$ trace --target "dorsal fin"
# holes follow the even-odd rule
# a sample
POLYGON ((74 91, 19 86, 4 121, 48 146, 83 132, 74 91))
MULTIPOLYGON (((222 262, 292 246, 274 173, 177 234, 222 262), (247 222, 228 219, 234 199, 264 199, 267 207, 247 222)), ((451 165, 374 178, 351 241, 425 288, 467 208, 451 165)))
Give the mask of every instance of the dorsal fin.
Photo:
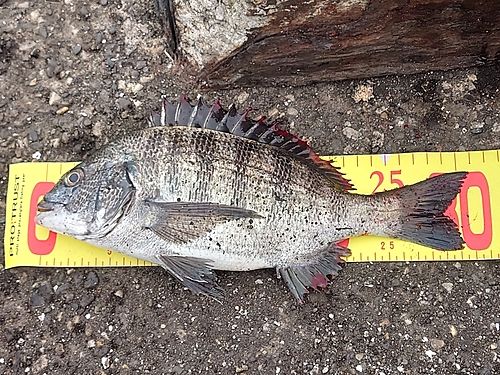
POLYGON ((248 108, 243 114, 239 114, 233 103, 228 110, 223 109, 218 101, 212 106, 207 105, 200 97, 194 106, 189 103, 185 95, 181 95, 177 106, 166 100, 163 101, 161 114, 152 112, 148 120, 148 125, 152 127, 159 126, 183 126, 203 128, 230 133, 234 135, 243 137, 283 149, 295 155, 311 165, 317 168, 329 178, 333 184, 343 190, 350 190, 355 189, 349 180, 345 179, 339 169, 321 158, 301 139, 285 131, 278 129, 276 121, 270 125, 265 122, 265 117, 261 117, 258 121, 249 118, 248 114, 253 108, 248 108))

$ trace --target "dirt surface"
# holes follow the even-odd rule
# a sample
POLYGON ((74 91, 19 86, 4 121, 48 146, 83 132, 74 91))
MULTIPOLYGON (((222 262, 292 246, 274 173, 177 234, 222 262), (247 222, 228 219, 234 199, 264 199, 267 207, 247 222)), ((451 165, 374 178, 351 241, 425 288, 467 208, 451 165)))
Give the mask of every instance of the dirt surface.
MULTIPOLYGON (((329 291, 311 294, 306 304, 299 307, 272 269, 243 273, 218 272, 227 297, 222 304, 190 293, 159 268, 59 269, 21 268, 6 270, 0 265, 0 374, 8 374, 344 374, 500 374, 500 261, 481 262, 348 264, 329 291)), ((8 164, 35 160, 66 161, 80 160, 117 134, 144 127, 148 111, 159 107, 161 97, 174 98, 183 93, 196 97, 196 87, 173 73, 152 3, 144 0, 52 1, 0 1, 0 231, 4 230, 8 164)), ((224 103, 236 102, 240 107, 253 106, 255 113, 285 117, 285 126, 309 140, 321 154, 478 150, 500 148, 500 65, 459 71, 437 72, 414 76, 340 82, 306 87, 250 88, 203 94, 209 101, 219 96, 224 103)))

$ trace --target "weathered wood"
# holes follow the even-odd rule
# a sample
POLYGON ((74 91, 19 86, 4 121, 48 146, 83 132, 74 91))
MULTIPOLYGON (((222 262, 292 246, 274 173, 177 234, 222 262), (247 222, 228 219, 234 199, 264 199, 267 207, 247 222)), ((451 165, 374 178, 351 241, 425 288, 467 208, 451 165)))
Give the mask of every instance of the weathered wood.
MULTIPOLYGON (((408 74, 432 70, 441 70, 500 62, 500 1, 448 0, 388 0, 312 1, 291 0, 279 3, 261 21, 266 24, 251 31, 246 41, 237 49, 222 56, 212 57, 198 72, 198 77, 210 88, 277 84, 300 85, 315 82, 378 76, 392 74, 408 74)), ((262 1, 254 1, 255 7, 262 11, 262 1)), ((191 62, 193 66, 200 66, 200 62, 191 62)), ((181 52, 183 42, 181 33, 181 52)))

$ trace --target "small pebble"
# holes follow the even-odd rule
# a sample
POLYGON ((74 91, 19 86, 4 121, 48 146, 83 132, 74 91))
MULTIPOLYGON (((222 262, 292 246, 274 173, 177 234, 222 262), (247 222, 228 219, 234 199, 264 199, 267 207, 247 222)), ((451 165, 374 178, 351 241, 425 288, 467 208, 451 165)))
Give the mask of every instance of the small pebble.
POLYGON ((449 325, 450 335, 451 333, 452 337, 456 337, 458 333, 458 332, 455 326, 451 325, 449 325))
POLYGON ((289 107, 287 110, 287 114, 290 116, 297 116, 299 113, 297 109, 292 107, 289 107))
POLYGON ((356 103, 358 103, 361 101, 367 102, 371 99, 374 98, 373 93, 373 87, 371 86, 363 85, 359 85, 356 89, 353 98, 356 103))
POLYGON ((129 109, 132 107, 132 102, 128 99, 124 98, 120 98, 116 100, 116 103, 119 108, 124 110, 129 109))
POLYGON ((120 298, 123 298, 123 294, 124 295, 122 290, 118 290, 113 294, 116 296, 120 298))
POLYGON ((72 49, 72 53, 75 55, 78 55, 82 50, 82 46, 80 44, 76 44, 72 49))
POLYGON ((67 112, 69 109, 69 108, 65 106, 61 108, 56 111, 57 116, 58 115, 61 115, 67 112))
POLYGON ((434 351, 430 350, 426 350, 425 353, 429 358, 431 358, 437 354, 434 351))
POLYGON ((242 103, 246 102, 249 97, 249 94, 247 92, 243 92, 238 95, 237 100, 239 104, 244 104, 242 103))
POLYGON ((484 123, 482 122, 473 122, 471 125, 471 127, 470 132, 473 134, 480 134, 483 132, 484 128, 484 123))
POLYGON ((48 34, 47 30, 45 26, 39 26, 41 27, 37 30, 37 34, 45 38, 49 35, 48 34))
POLYGON ((453 288, 453 284, 451 283, 443 283, 442 285, 444 289, 448 291, 450 293, 451 293, 453 288))
POLYGON ((279 110, 276 108, 271 109, 268 113, 268 117, 271 118, 275 116, 278 116, 279 114, 279 110))
POLYGON ((356 140, 360 138, 361 134, 360 132, 350 127, 345 127, 342 131, 345 136, 349 139, 354 140, 356 140))
POLYGON ((437 339, 430 339, 430 344, 432 349, 436 351, 437 351, 443 347, 444 347, 445 343, 443 340, 437 339))
POLYGON ((38 134, 36 130, 31 130, 28 135, 28 138, 30 142, 34 142, 38 141, 38 134))
POLYGON ((104 38, 104 35, 100 32, 98 32, 95 37, 95 40, 97 44, 101 44, 104 38))
POLYGON ((99 281, 99 279, 97 273, 93 271, 90 271, 87 275, 85 280, 84 283, 84 288, 89 289, 94 288, 98 285, 99 281))
POLYGON ((86 6, 83 6, 80 10, 80 14, 85 17, 89 17, 90 16, 90 12, 86 6))
POLYGON ((62 99, 61 96, 54 92, 51 92, 50 96, 49 97, 49 105, 52 105, 60 103, 61 99, 62 99))
POLYGON ((248 370, 248 366, 245 364, 244 364, 240 366, 235 366, 235 372, 237 373, 241 373, 248 370))
POLYGON ((93 295, 89 294, 84 294, 80 299, 80 306, 84 308, 88 306, 93 302, 95 298, 93 295))

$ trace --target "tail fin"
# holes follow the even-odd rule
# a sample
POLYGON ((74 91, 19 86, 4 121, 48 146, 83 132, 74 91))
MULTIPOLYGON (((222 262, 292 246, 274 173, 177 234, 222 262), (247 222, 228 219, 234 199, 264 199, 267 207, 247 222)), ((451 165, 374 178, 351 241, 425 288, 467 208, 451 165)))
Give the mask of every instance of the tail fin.
POLYGON ((379 194, 394 194, 399 196, 402 213, 399 225, 390 229, 388 235, 406 240, 429 247, 442 250, 457 250, 463 248, 464 243, 456 223, 444 213, 459 192, 468 172, 455 172, 440 175, 421 182, 392 191, 379 194))

